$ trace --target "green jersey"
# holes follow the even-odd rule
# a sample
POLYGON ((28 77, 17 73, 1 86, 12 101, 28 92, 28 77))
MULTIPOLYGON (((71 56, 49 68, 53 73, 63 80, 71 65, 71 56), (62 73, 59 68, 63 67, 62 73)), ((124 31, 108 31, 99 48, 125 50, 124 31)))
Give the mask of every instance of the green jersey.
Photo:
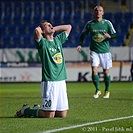
POLYGON ((36 41, 36 47, 38 50, 39 55, 41 59, 42 65, 42 81, 56 81, 65 80, 67 78, 66 71, 64 56, 62 48, 62 44, 67 40, 67 37, 65 32, 63 32, 61 33, 55 37, 54 36, 54 40, 51 41, 46 39, 47 38, 42 37, 40 41, 36 41))
POLYGON ((104 33, 107 33, 111 35, 116 34, 115 28, 114 30, 112 23, 109 20, 103 19, 99 22, 97 22, 94 20, 88 21, 84 28, 82 32, 82 34, 87 35, 90 33, 91 44, 90 45, 90 50, 95 51, 97 53, 106 53, 110 51, 110 47, 108 39, 105 39, 104 37, 104 33))

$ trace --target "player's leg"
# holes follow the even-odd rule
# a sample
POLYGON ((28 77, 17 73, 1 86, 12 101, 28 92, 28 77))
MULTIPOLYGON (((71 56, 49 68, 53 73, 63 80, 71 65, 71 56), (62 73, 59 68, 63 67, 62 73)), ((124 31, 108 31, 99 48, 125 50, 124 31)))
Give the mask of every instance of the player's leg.
POLYGON ((111 78, 109 70, 109 68, 113 67, 112 66, 112 62, 111 53, 104 53, 106 54, 102 54, 100 58, 101 58, 101 62, 103 69, 104 75, 105 89, 105 93, 103 98, 109 98, 110 92, 110 84, 111 78))
POLYGON ((55 113, 55 117, 59 117, 64 118, 67 116, 67 110, 63 111, 56 111, 55 113))
POLYGON ((57 93, 58 91, 57 96, 57 100, 58 98, 57 103, 56 109, 55 116, 55 117, 59 117, 63 118, 67 116, 67 112, 69 107, 68 106, 68 99, 67 94, 66 81, 64 80, 60 81, 59 80, 56 84, 56 90, 58 90, 57 93))
POLYGON ((42 82, 41 85, 42 103, 42 108, 39 112, 39 117, 48 118, 54 118, 57 104, 57 99, 58 99, 57 95, 58 93, 58 89, 56 89, 56 86, 58 85, 56 85, 58 81, 57 82, 51 81, 47 81, 49 82, 42 82))
POLYGON ((103 70, 104 72, 104 77, 105 87, 105 91, 111 92, 110 91, 110 79, 111 81, 110 77, 111 78, 109 73, 109 69, 105 69, 103 70))
POLYGON ((40 109, 40 106, 36 107, 38 106, 31 108, 30 107, 28 104, 24 104, 20 110, 16 112, 15 117, 38 117, 38 113, 40 109))
POLYGON ((57 117, 66 117, 68 108, 68 102, 66 88, 66 82, 64 81, 58 81, 56 82, 42 82, 41 85, 42 101, 42 109, 38 108, 30 108, 29 105, 25 104, 16 114, 15 117, 30 117, 53 118, 56 116, 57 117), (56 110, 56 114, 55 112, 56 110))
POLYGON ((46 111, 41 109, 40 111, 39 109, 39 113, 38 117, 43 118, 54 118, 55 116, 55 111, 46 111))
POLYGON ((92 66, 92 80, 94 85, 96 89, 96 91, 99 91, 100 90, 99 81, 98 71, 98 67, 96 66, 92 66))
POLYGON ((93 97, 96 98, 98 98, 101 94, 99 82, 98 69, 99 64, 100 62, 98 54, 92 51, 90 53, 91 60, 92 72, 92 80, 95 87, 96 91, 93 97))
POLYGON ((38 117, 49 118, 53 118, 55 114, 56 106, 56 99, 54 99, 56 94, 57 93, 53 92, 54 88, 54 82, 49 82, 50 81, 46 82, 42 82, 41 85, 42 102, 42 109, 38 108, 30 108, 29 105, 25 104, 27 105, 23 105, 23 107, 18 111, 16 113, 15 117, 38 117))
POLYGON ((104 69, 103 72, 104 70, 104 75, 105 89, 105 93, 103 98, 109 98, 110 92, 110 84, 111 78, 109 73, 109 69, 104 69))
POLYGON ((45 111, 39 108, 30 108, 28 104, 24 104, 22 108, 18 111, 16 112, 15 117, 20 117, 18 118, 23 117, 28 117, 43 118, 54 118, 55 114, 55 111, 45 111))

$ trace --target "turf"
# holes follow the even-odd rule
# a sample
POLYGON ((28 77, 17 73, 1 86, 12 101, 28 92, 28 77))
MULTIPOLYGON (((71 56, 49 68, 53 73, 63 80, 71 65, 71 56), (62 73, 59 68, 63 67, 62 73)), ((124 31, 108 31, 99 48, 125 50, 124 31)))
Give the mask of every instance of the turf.
MULTIPOLYGON (((133 116, 133 89, 132 82, 111 82, 111 94, 109 99, 103 99, 102 96, 96 100, 92 97, 95 91, 93 84, 90 82, 80 83, 67 83, 68 96, 69 100, 69 109, 67 117, 62 119, 63 118, 46 119, 48 118, 14 118, 14 113, 15 115, 16 110, 20 109, 24 103, 28 103, 32 107, 35 102, 41 105, 40 83, 1 83, 0 88, 0 133, 41 133, 50 130, 82 124, 86 123, 99 121, 117 118, 128 116, 133 116)), ((85 126, 77 128, 65 130, 59 132, 66 133, 98 132, 97 133, 103 132, 107 132, 111 133, 116 132, 117 128, 121 130, 117 132, 121 132, 123 127, 124 133, 133 131, 133 117, 128 119, 118 120, 111 122, 107 122, 99 124, 94 124, 89 126, 85 126), (110 131, 104 131, 108 129, 110 131)), ((104 91, 104 83, 100 83, 100 86, 103 94, 104 91)))

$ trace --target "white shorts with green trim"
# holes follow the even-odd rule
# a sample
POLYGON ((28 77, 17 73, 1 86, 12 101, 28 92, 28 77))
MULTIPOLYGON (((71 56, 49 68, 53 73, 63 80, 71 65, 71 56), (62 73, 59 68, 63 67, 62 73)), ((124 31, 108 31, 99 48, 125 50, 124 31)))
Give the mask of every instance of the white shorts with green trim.
POLYGON ((53 81, 41 82, 41 86, 42 102, 42 108, 43 110, 52 111, 61 111, 68 110, 69 106, 68 108, 68 99, 67 95, 66 82, 65 80, 61 81, 53 81))
POLYGON ((91 63, 92 66, 97 66, 98 68, 99 64, 102 68, 103 66, 103 69, 108 69, 112 67, 112 56, 110 52, 101 54, 100 52, 100 54, 93 51, 90 51, 90 55, 91 63))

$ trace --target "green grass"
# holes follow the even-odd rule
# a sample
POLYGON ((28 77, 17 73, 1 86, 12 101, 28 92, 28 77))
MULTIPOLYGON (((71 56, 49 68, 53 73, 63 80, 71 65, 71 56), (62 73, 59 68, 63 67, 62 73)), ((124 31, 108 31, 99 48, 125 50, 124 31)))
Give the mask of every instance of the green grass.
MULTIPOLYGON (((1 83, 0 90, 0 133, 39 133, 43 132, 47 130, 51 130, 59 128, 72 126, 92 122, 105 120, 123 117, 128 116, 133 116, 133 89, 132 82, 111 82, 111 94, 109 99, 103 99, 102 96, 96 100, 92 97, 95 91, 93 84, 90 82, 86 83, 67 83, 68 94, 69 102, 69 109, 67 117, 62 119, 63 118, 46 119, 48 118, 14 118, 14 113, 15 115, 16 110, 20 109, 24 103, 28 103, 32 107, 35 102, 41 105, 40 83, 1 83)), ((112 128, 124 128, 124 133, 131 131, 126 131, 128 127, 133 130, 133 118, 128 118, 130 119, 126 119, 109 122, 98 124, 91 125, 62 131, 59 132, 66 133, 79 133, 90 132, 88 133, 94 132, 97 128, 97 133, 102 132, 108 132, 103 130, 106 126, 107 130, 113 130, 108 133, 115 132, 112 128)), ((104 92, 104 83, 100 83, 102 92, 104 92)))

